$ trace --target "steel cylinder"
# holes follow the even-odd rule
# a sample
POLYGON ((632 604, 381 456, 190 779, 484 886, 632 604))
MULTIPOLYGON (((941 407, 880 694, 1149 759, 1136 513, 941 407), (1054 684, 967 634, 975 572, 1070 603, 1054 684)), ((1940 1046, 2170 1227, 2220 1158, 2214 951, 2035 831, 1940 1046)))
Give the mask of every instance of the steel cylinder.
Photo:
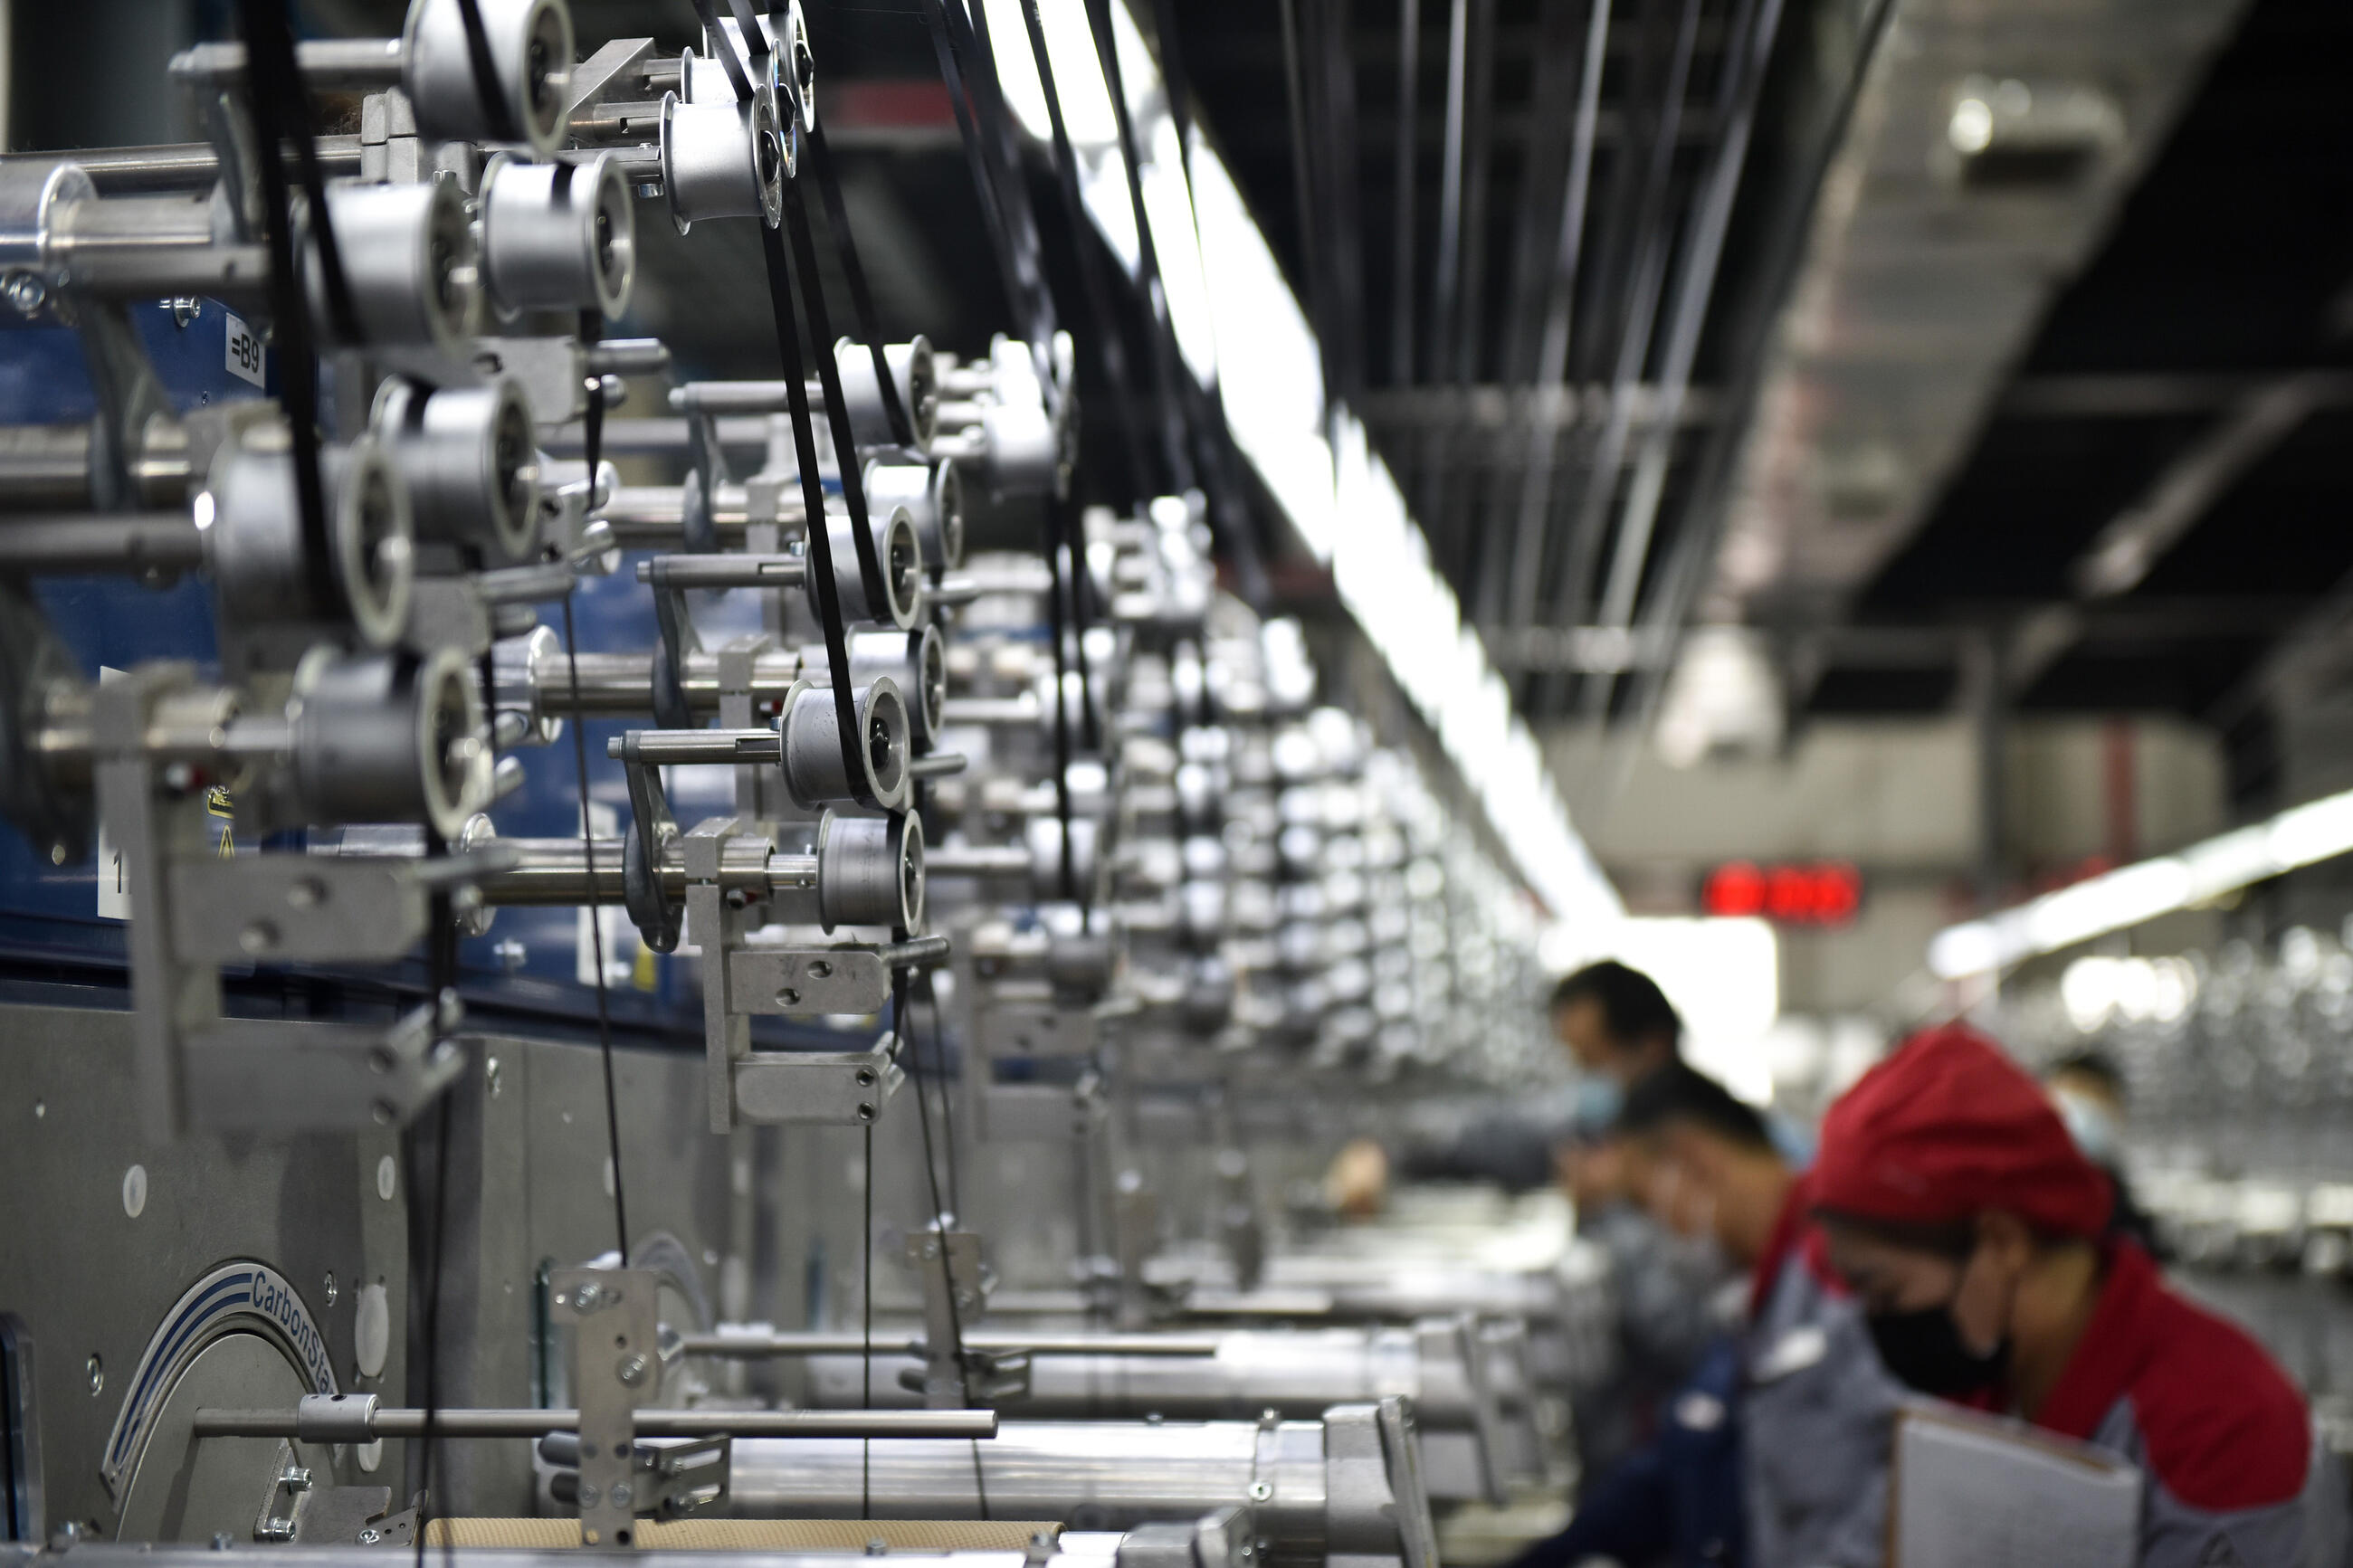
MULTIPOLYGON (((928 624, 911 631, 880 627, 860 627, 846 634, 852 686, 864 686, 878 679, 888 679, 897 687, 907 708, 912 742, 918 748, 930 746, 939 730, 946 689, 944 639, 935 625, 928 624)), ((824 685, 829 674, 825 664, 809 662, 803 670, 811 681, 824 685)), ((825 657, 821 642, 807 651, 813 658, 825 657)))
POLYGON ((426 821, 446 837, 456 837, 469 817, 489 802, 492 758, 478 688, 462 654, 446 647, 421 660, 406 654, 380 654, 353 658, 313 656, 298 670, 295 691, 300 703, 292 731, 295 793, 309 820, 321 823, 426 821))
POLYGON ((327 187, 327 205, 358 336, 350 342, 332 306, 315 238, 306 235, 303 247, 306 294, 324 343, 338 347, 427 349, 462 363, 471 357, 468 339, 478 330, 480 314, 479 257, 460 195, 453 182, 436 181, 412 184, 339 184, 327 187))
POLYGON ((1410 1568, 1427 1568, 1427 1500, 1406 1478, 1416 1466, 1392 1464, 1380 1439, 1375 1406, 1336 1406, 1321 1421, 1187 1424, 1003 1422, 995 1438, 974 1445, 902 1440, 737 1440, 727 1510, 740 1517, 859 1518, 865 1499, 875 1519, 965 1517, 977 1514, 984 1487, 989 1511, 997 1516, 1060 1519, 1079 1529, 1122 1530, 1160 1521, 1188 1521, 1227 1506, 1249 1507, 1254 1530, 1275 1563, 1321 1563, 1336 1552, 1401 1557, 1410 1568))
POLYGON ((519 563, 531 557, 537 542, 540 484, 532 411, 518 383, 504 377, 480 387, 428 389, 396 377, 384 383, 371 424, 407 488, 417 539, 467 546, 493 566, 519 563))
POLYGON ((852 690, 858 746, 845 757, 833 686, 807 681, 798 682, 786 697, 779 725, 783 739, 783 780, 790 798, 806 808, 835 804, 864 804, 895 811, 906 798, 911 733, 907 707, 893 680, 880 678, 852 690))
POLYGON ((496 80, 495 114, 478 84, 466 16, 459 0, 416 0, 405 27, 403 82, 420 133, 432 139, 522 143, 543 157, 553 153, 563 139, 575 43, 569 10, 560 0, 478 0, 477 6, 496 80))
POLYGON ((772 222, 781 211, 785 151, 772 100, 761 96, 748 106, 732 102, 686 102, 669 93, 661 102, 659 153, 664 189, 674 222, 682 232, 699 220, 729 217, 760 217, 772 222))
POLYGON ((820 821, 818 843, 818 900, 820 923, 829 931, 839 925, 882 926, 911 932, 922 930, 925 912, 925 878, 921 819, 912 814, 884 817, 852 816, 828 812, 820 821))
MULTIPOLYGON (((854 440, 860 447, 897 446, 868 345, 843 337, 833 347, 854 440)), ((884 345, 884 357, 918 446, 927 446, 934 431, 938 397, 934 356, 928 341, 918 334, 912 342, 884 345)))
MULTIPOLYGON (((882 578, 880 600, 868 595, 855 546, 854 524, 845 513, 829 513, 827 521, 837 600, 846 619, 881 621, 903 629, 911 628, 921 613, 924 588, 923 558, 909 510, 902 505, 870 510, 874 546, 882 578)), ((817 576, 810 574, 809 599, 812 609, 823 618, 816 590, 817 576)))
POLYGON ((480 205, 484 271, 492 299, 504 310, 592 309, 611 319, 626 310, 636 274, 635 206, 617 160, 602 154, 581 163, 500 162, 486 177, 480 205))
POLYGON ((195 504, 223 611, 236 621, 274 623, 348 619, 368 647, 385 647, 398 637, 406 621, 414 572, 413 525, 406 489, 378 444, 365 437, 347 447, 323 448, 321 453, 332 574, 341 602, 320 604, 311 589, 291 451, 257 445, 227 450, 215 462, 208 490, 195 504))
POLYGON ((906 510, 919 545, 924 568, 934 574, 958 569, 964 562, 965 527, 962 484, 955 464, 946 462, 909 464, 879 462, 868 465, 863 477, 871 511, 883 516, 898 507, 906 510))

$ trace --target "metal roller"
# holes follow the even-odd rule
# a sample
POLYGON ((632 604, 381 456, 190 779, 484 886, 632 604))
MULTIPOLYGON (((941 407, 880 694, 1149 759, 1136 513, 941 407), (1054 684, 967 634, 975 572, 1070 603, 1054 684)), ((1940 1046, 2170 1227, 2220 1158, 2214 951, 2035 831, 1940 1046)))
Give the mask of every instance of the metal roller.
MULTIPOLYGON (((833 349, 854 438, 860 447, 897 446, 868 346, 845 337, 835 342, 833 349)), ((884 355, 917 445, 928 445, 935 429, 938 401, 937 378, 930 342, 919 334, 910 342, 884 345, 884 355)))
POLYGON ((569 10, 560 0, 478 0, 478 9, 498 89, 495 98, 503 114, 493 114, 478 82, 464 11, 459 0, 415 0, 404 26, 402 81, 420 133, 437 140, 521 142, 542 158, 553 153, 563 139, 575 43, 569 10))
POLYGON ((804 808, 854 802, 894 811, 905 801, 911 732, 907 706, 892 679, 879 677, 853 692, 856 726, 860 743, 853 758, 845 758, 832 686, 803 681, 786 696, 779 721, 785 781, 788 795, 804 808))
POLYGON ((325 346, 428 348, 460 363, 471 359, 468 339, 480 329, 480 273, 475 237, 459 192, 453 182, 437 181, 410 184, 339 184, 327 187, 327 205, 359 336, 346 343, 330 304, 315 243, 306 236, 303 247, 305 289, 325 346))
POLYGON ((820 824, 818 840, 819 921, 828 931, 839 925, 884 925, 910 932, 922 930, 925 912, 925 871, 921 819, 912 814, 884 817, 859 817, 828 813, 820 824))
MULTIPOLYGON (((1518 1448, 1506 1430, 1507 1415, 1461 1319, 1438 1319, 1406 1327, 1288 1331, 1241 1331, 1217 1336, 1214 1355, 1192 1360, 1129 1352, 1032 1358, 1026 1390, 999 1402, 1007 1412, 1022 1419, 1123 1421, 1159 1418, 1181 1421, 1252 1420, 1270 1411, 1293 1420, 1314 1416, 1331 1405, 1397 1395, 1410 1398, 1420 1427, 1427 1483, 1433 1499, 1502 1500, 1518 1448)), ((807 1399, 817 1407, 849 1408, 860 1405, 867 1380, 862 1356, 835 1354, 809 1359, 807 1399)), ((900 1374, 922 1368, 919 1358, 906 1355, 878 1361, 871 1379, 876 1404, 884 1407, 913 1406, 922 1402, 900 1374)))
POLYGON ((346 447, 322 448, 332 568, 343 602, 332 605, 314 603, 302 559, 301 530, 290 451, 253 445, 226 450, 216 463, 208 491, 195 503, 197 523, 207 534, 207 551, 223 611, 230 616, 259 623, 348 620, 368 647, 386 647, 399 637, 407 616, 414 572, 413 523, 406 489, 377 442, 364 437, 346 447))
POLYGON ((423 820, 445 838, 457 838, 469 817, 490 802, 492 762, 478 687, 463 656, 445 647, 422 660, 407 655, 385 654, 358 658, 311 658, 297 672, 292 725, 292 794, 307 821, 328 823, 423 820))
POLYGON ((663 186, 675 226, 684 234, 695 222, 723 217, 758 217, 773 224, 782 210, 782 181, 786 175, 786 149, 772 98, 759 93, 752 104, 683 101, 675 93, 663 96, 659 121, 659 156, 663 186))
POLYGON ((531 557, 537 542, 540 479, 531 410, 518 382, 502 377, 483 387, 427 389, 396 377, 386 381, 379 393, 371 424, 406 485, 417 540, 466 545, 493 566, 519 563, 531 557))
POLYGON ((636 277, 635 208, 617 159, 601 153, 583 163, 521 163, 501 159, 486 174, 480 201, 483 266, 492 300, 508 313, 532 310, 595 310, 608 320, 625 312, 636 277))
POLYGON ((739 1517, 860 1518, 864 1500, 876 1519, 959 1517, 979 1512, 976 1468, 994 1515, 1060 1519, 1093 1529, 1128 1529, 1155 1521, 1191 1520, 1227 1506, 1246 1506, 1271 1563, 1320 1565, 1339 1556, 1387 1558, 1410 1568, 1434 1568, 1435 1556, 1413 1420, 1404 1401, 1334 1407, 1321 1421, 1186 1424, 1004 1422, 995 1438, 975 1449, 906 1441, 737 1441, 726 1511, 739 1517))
POLYGON ((902 507, 907 512, 923 553, 923 566, 934 574, 958 569, 964 561, 965 528, 962 482, 955 463, 873 463, 867 466, 864 478, 870 508, 883 513, 902 507))

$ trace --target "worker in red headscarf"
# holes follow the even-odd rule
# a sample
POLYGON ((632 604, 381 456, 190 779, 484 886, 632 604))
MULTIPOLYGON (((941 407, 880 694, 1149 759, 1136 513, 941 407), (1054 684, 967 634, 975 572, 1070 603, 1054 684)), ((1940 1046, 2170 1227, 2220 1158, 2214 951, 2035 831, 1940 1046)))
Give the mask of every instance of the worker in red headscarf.
POLYGON ((1833 1266, 1852 1289, 1886 1368, 1918 1391, 2017 1415, 2038 1426, 2119 1452, 2145 1474, 2140 1562, 2151 1568, 2284 1568, 2317 1561, 2331 1539, 2340 1553, 2342 1520, 2303 1397, 2252 1337, 2168 1289, 2147 1254, 2130 1241, 2104 1237, 2113 1203, 2107 1177, 2081 1154, 2042 1088, 1985 1037, 1957 1024, 1919 1034, 1862 1079, 1826 1115, 1810 1190, 1833 1266))

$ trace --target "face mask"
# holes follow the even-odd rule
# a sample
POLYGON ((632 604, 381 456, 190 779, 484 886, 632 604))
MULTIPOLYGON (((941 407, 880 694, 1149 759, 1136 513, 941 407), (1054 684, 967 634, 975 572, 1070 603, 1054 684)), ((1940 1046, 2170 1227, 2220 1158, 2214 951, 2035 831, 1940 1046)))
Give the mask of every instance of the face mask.
POLYGON ((2113 1111, 2088 1098, 2063 1090, 2054 1091, 2053 1100, 2069 1131, 2083 1155, 2098 1164, 2112 1164, 2117 1158, 2121 1141, 2119 1125, 2113 1111))
POLYGON ((1577 1131, 1596 1136, 1608 1131, 1616 1121, 1622 1106, 1625 1092, 1617 1080, 1605 1075, 1588 1071, 1579 1075, 1576 1085, 1573 1115, 1577 1131))
POLYGON ((1865 1321, 1883 1363, 1896 1379, 1920 1392, 1948 1399, 1960 1399, 1996 1384, 2005 1373, 2010 1347, 2006 1334, 1990 1352, 1979 1352, 1968 1345, 1952 1314, 1950 1300, 1915 1310, 1869 1314, 1865 1321))

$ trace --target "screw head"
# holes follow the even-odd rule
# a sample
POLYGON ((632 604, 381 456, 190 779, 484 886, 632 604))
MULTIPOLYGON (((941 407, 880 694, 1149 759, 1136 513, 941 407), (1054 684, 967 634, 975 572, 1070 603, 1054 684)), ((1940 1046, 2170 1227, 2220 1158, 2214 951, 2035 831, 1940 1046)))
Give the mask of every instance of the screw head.
POLYGON ((645 1380, 649 1363, 645 1354, 634 1352, 618 1359, 614 1374, 624 1386, 635 1388, 645 1380))
POLYGON ((584 1281, 575 1288, 572 1294, 572 1305, 576 1311, 584 1313, 594 1312, 603 1305, 603 1290, 596 1281, 584 1281))
POLYGON ((382 1532, 374 1526, 362 1527, 357 1536, 358 1543, 364 1545, 377 1545, 383 1539, 382 1532))
POLYGON ((629 1507, 632 1501, 632 1494, 630 1487, 625 1483, 616 1483, 608 1489, 607 1500, 609 1506, 617 1509, 629 1507))
POLYGON ((90 1393, 95 1397, 102 1392, 105 1383, 105 1373, 101 1358, 94 1352, 86 1362, 86 1375, 90 1393))
POLYGON ((578 1489, 578 1500, 580 1507, 585 1510, 596 1507, 601 1500, 601 1493, 595 1486, 583 1483, 578 1489))
POLYGON ((0 296, 21 315, 32 316, 47 302, 47 287, 39 277, 28 271, 17 270, 9 273, 0 283, 0 296))

